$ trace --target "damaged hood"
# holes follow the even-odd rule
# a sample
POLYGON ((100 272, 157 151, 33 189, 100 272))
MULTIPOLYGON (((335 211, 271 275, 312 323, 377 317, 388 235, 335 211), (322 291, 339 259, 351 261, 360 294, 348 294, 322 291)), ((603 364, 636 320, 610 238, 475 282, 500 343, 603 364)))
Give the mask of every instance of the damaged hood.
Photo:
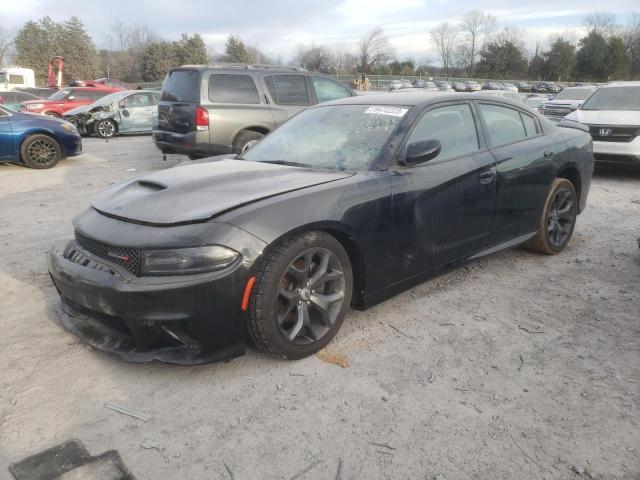
POLYGON ((353 176, 351 172, 330 171, 229 159, 186 164, 112 186, 97 197, 92 204, 93 208, 104 214, 130 221, 158 225, 169 225, 205 221, 232 209, 273 196, 353 176))
POLYGON ((88 112, 89 110, 93 108, 93 104, 89 104, 91 105, 85 105, 77 107, 67 111, 64 116, 68 116, 80 114, 88 112))

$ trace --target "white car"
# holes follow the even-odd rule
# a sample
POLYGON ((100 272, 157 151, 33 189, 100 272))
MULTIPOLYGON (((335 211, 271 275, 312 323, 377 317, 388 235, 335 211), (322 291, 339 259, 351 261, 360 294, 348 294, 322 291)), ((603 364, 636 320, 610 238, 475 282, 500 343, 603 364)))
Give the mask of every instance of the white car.
POLYGON ((640 165, 640 81, 616 82, 610 83, 598 89, 582 104, 580 108, 567 116, 565 120, 578 122, 588 126, 593 140, 593 150, 596 162, 610 162, 640 165))
POLYGON ((594 86, 582 86, 580 87, 569 87, 564 89, 550 100, 539 107, 539 111, 551 121, 558 122, 568 114, 578 109, 581 105, 598 87, 594 86))
POLYGON ((501 87, 502 85, 502 89, 507 91, 512 92, 518 93, 518 89, 514 84, 506 82, 502 82, 501 87))

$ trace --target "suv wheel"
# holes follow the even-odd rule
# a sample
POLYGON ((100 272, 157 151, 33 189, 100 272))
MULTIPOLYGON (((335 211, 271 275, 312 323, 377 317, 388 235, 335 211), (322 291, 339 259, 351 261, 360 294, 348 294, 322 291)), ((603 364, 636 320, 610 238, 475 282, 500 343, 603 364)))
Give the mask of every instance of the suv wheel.
POLYGON ((251 146, 261 140, 264 136, 263 134, 254 131, 244 130, 237 135, 233 143, 233 152, 237 155, 241 155, 244 151, 246 145, 250 142, 254 142, 251 146))

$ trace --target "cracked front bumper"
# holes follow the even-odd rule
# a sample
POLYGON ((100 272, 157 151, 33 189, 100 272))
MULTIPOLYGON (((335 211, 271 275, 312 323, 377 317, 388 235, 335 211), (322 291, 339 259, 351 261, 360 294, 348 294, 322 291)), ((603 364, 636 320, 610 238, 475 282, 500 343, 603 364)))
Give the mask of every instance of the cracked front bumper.
POLYGON ((129 362, 144 362, 155 360, 176 364, 191 365, 228 359, 243 354, 245 346, 245 323, 241 306, 243 290, 247 279, 247 266, 241 262, 222 271, 177 278, 152 278, 134 277, 118 271, 118 267, 92 255, 72 241, 54 245, 48 255, 48 266, 51 277, 61 297, 62 305, 58 320, 61 326, 95 348, 116 354, 129 362), (65 252, 70 245, 76 248, 79 255, 71 259, 65 258, 65 252))

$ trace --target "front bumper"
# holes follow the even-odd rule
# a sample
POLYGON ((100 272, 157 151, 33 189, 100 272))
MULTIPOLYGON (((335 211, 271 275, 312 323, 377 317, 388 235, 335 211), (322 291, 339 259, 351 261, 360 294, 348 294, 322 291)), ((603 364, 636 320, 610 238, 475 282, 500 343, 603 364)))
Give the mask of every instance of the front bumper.
POLYGON ((595 159, 597 163, 616 163, 634 165, 640 166, 640 136, 629 142, 619 142, 593 141, 593 150, 595 159))
POLYGON ((111 264, 83 250, 75 241, 55 244, 48 254, 48 266, 51 277, 62 299, 62 309, 59 313, 59 322, 63 328, 77 335, 93 347, 116 354, 129 362, 144 362, 154 360, 183 365, 192 365, 227 359, 244 354, 245 326, 241 308, 242 296, 247 277, 247 267, 241 262, 219 272, 174 278, 164 277, 132 277, 111 264), (73 256, 69 254, 69 248, 77 250, 73 256))

